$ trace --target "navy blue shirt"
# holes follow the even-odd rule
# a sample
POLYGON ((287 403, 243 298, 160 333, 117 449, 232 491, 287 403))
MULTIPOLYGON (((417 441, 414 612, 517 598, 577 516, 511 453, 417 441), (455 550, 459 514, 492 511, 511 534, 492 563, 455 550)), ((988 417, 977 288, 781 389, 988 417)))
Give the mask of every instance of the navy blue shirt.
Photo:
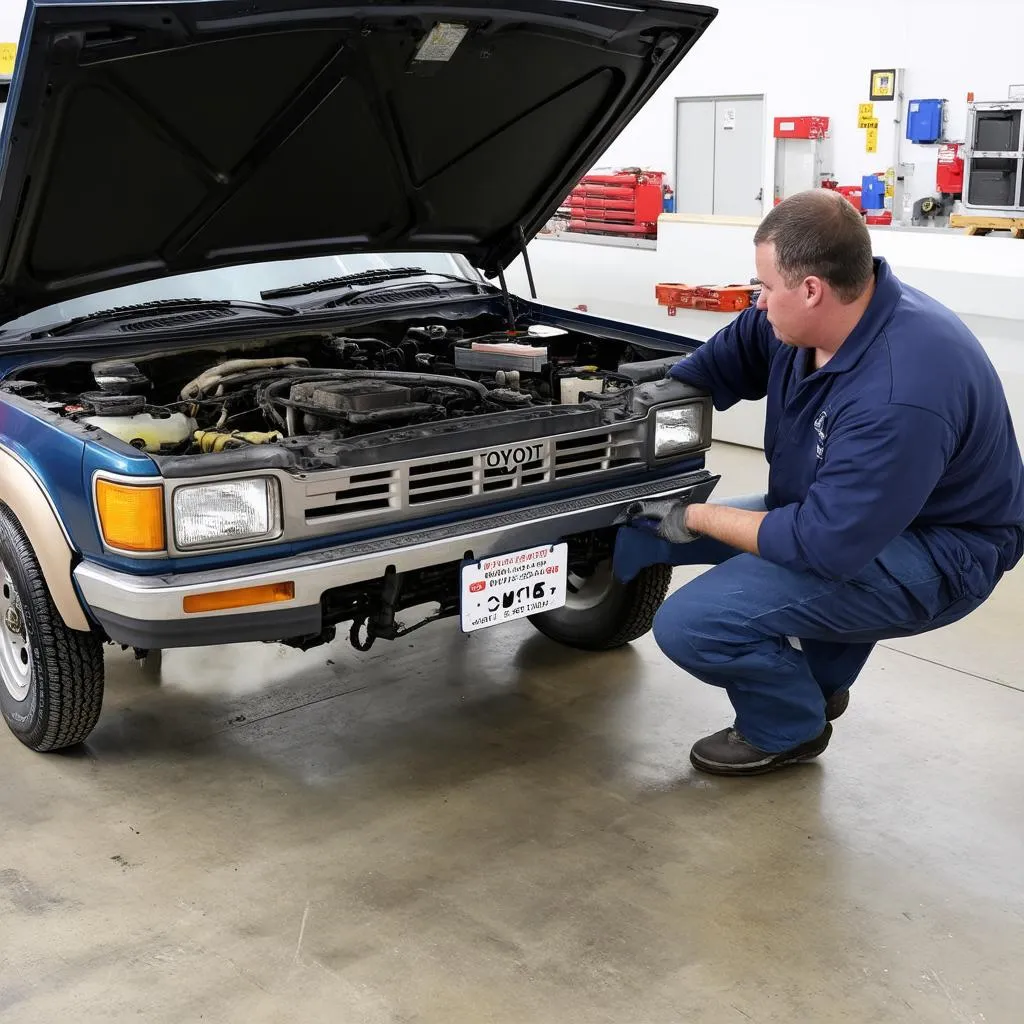
POLYGON ((671 371, 671 375, 710 391, 716 409, 725 410, 742 400, 768 399, 764 447, 769 464, 768 514, 758 532, 760 556, 775 563, 837 580, 853 578, 902 532, 911 528, 922 538, 943 574, 981 573, 990 585, 1024 555, 1024 465, 1001 381, 978 340, 952 312, 923 293, 898 281, 884 260, 876 259, 876 291, 859 324, 824 367, 815 370, 812 351, 781 344, 762 311, 748 309, 671 371))

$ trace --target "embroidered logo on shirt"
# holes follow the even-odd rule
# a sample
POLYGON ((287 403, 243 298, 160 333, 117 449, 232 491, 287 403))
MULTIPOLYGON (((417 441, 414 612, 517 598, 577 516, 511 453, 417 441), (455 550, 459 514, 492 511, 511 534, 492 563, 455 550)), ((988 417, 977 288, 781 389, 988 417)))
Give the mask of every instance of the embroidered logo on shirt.
POLYGON ((814 420, 813 427, 818 439, 816 447, 816 456, 818 460, 822 460, 824 453, 824 448, 827 436, 827 419, 828 415, 827 410, 822 410, 814 420))

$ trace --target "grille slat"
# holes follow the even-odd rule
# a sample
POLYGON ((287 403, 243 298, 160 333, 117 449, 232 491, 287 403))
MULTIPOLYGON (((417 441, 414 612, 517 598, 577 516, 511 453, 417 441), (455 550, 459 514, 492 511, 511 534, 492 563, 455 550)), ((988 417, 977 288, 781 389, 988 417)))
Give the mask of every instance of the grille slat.
POLYGON ((364 472, 317 476, 306 484, 306 521, 330 519, 340 521, 370 517, 381 512, 400 513, 405 510, 467 501, 482 495, 506 494, 584 475, 606 473, 631 466, 645 465, 643 436, 634 425, 628 428, 538 442, 524 442, 532 447, 540 443, 540 458, 515 463, 516 444, 500 450, 486 448, 453 456, 387 466, 364 472), (495 450, 502 453, 500 464, 493 464, 495 450))
POLYGON ((568 461, 559 464, 556 470, 556 479, 564 473, 574 472, 578 472, 581 467, 601 467, 608 461, 599 456, 593 458, 568 461))
POLYGON ((467 480, 453 480, 437 483, 430 486, 410 489, 409 495, 411 501, 421 501, 431 500, 431 495, 451 491, 459 491, 466 494, 472 494, 474 490, 474 482, 471 475, 467 480))
POLYGON ((435 482, 441 482, 454 479, 472 479, 475 469, 471 464, 469 467, 446 470, 435 470, 427 474, 421 474, 414 477, 410 474, 410 489, 417 489, 428 486, 435 482))
POLYGON ((556 472, 558 467, 584 461, 598 461, 612 457, 612 454, 607 447, 597 449, 583 450, 567 453, 556 457, 556 472))
POLYGON ((475 464, 474 457, 468 457, 448 460, 438 463, 431 463, 409 466, 409 472, 410 478, 465 469, 472 469, 475 464))
POLYGON ((381 486, 386 490, 391 486, 393 478, 393 470, 386 470, 367 473, 352 474, 346 477, 338 478, 330 478, 314 481, 307 485, 306 490, 307 499, 352 491, 358 488, 381 486))

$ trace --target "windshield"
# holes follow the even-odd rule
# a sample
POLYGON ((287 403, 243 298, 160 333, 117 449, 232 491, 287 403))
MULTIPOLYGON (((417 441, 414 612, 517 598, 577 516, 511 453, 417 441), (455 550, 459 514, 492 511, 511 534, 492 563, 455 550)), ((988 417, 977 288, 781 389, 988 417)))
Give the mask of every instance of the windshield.
POLYGON ((162 278, 93 294, 43 308, 4 324, 4 330, 29 330, 64 322, 74 317, 112 308, 174 298, 223 299, 261 302, 261 291, 372 270, 384 270, 402 267, 420 267, 429 272, 455 275, 474 281, 483 280, 476 270, 460 255, 434 252, 396 252, 392 253, 361 253, 252 264, 162 278))

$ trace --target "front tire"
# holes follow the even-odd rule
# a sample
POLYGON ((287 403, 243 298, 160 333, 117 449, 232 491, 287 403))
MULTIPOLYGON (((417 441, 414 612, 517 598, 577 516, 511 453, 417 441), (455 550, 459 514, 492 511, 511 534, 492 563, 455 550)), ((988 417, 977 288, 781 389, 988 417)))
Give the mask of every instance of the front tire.
POLYGON ((0 505, 0 711, 10 730, 25 745, 38 752, 54 751, 81 743, 95 727, 101 711, 104 682, 103 646, 97 635, 68 628, 53 603, 37 559, 16 518, 6 506, 0 505))
POLYGON ((657 565, 646 567, 628 583, 623 583, 614 576, 610 559, 598 564, 590 575, 585 577, 569 570, 570 585, 565 606, 530 617, 532 624, 542 633, 551 639, 574 648, 595 651, 610 650, 624 646, 651 631, 656 614, 668 592, 672 574, 671 566, 657 565))

